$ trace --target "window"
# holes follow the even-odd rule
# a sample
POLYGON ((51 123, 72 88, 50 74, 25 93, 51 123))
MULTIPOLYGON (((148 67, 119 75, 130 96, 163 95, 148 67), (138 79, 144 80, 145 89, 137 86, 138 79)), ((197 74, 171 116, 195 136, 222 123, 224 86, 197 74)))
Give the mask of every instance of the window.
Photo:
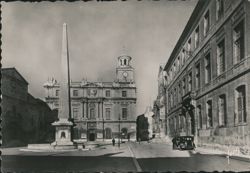
POLYGON ((227 115, 226 106, 227 108, 226 101, 226 97, 225 95, 221 95, 220 97, 219 95, 218 105, 219 113, 218 111, 219 116, 218 114, 219 118, 219 126, 225 126, 227 121, 227 115))
POLYGON ((199 26, 198 26, 195 31, 195 37, 194 35, 195 42, 194 47, 197 48, 199 44, 199 26))
POLYGON ((237 115, 236 120, 239 120, 237 121, 235 122, 241 123, 246 122, 246 115, 247 117, 246 110, 246 90, 244 85, 240 86, 236 89, 236 109, 237 115))
POLYGON ((182 97, 181 92, 181 83, 179 83, 178 90, 178 101, 181 102, 181 95, 182 97))
POLYGON ((170 70, 170 80, 174 79, 173 78, 173 75, 172 68, 170 70))
POLYGON ((55 95, 58 96, 59 96, 59 90, 56 90, 56 91, 55 95))
POLYGON ((191 37, 188 41, 187 48, 187 54, 190 55, 191 53, 191 37))
POLYGON ((190 72, 188 76, 188 91, 191 92, 192 88, 192 72, 190 72))
POLYGON ((78 90, 73 90, 73 96, 78 96, 78 90))
POLYGON ((221 18, 223 14, 224 8, 223 0, 216 0, 216 20, 217 20, 221 18))
POLYGON ((168 107, 171 108, 171 94, 169 94, 168 97, 168 107))
POLYGON ((90 119, 95 119, 95 109, 94 108, 90 108, 90 119))
POLYGON ((122 97, 127 97, 127 91, 122 91, 122 97))
POLYGON ((196 85, 196 89, 200 88, 200 64, 197 64, 196 67, 196 73, 195 77, 196 81, 195 80, 196 85))
POLYGON ((183 82, 183 89, 182 94, 185 95, 186 93, 186 81, 184 77, 182 84, 183 82))
POLYGON ((185 55, 186 57, 185 52, 185 51, 186 50, 182 49, 182 54, 181 52, 182 56, 182 65, 184 65, 185 61, 185 55))
POLYGON ((76 119, 78 118, 78 111, 79 113, 78 108, 73 108, 73 118, 76 119))
POLYGON ((205 82, 206 84, 210 82, 211 80, 211 62, 210 53, 206 55, 205 60, 205 82))
POLYGON ((106 94, 105 92, 106 97, 110 97, 110 90, 106 90, 106 94))
POLYGON ((217 49, 217 74, 219 75, 225 71, 225 46, 224 39, 218 44, 217 49))
POLYGON ((235 61, 238 62, 242 60, 243 58, 244 60, 244 27, 243 20, 234 28, 233 37, 233 38, 234 56, 235 61))
POLYGON ((177 70, 176 69, 176 63, 174 63, 173 66, 174 75, 175 75, 177 70))
POLYGON ((202 129, 202 123, 203 125, 202 120, 202 116, 201 109, 201 105, 198 105, 197 108, 198 120, 199 124, 198 125, 199 129, 202 129))
POLYGON ((172 109, 173 105, 173 93, 171 91, 170 97, 171 101, 170 105, 172 106, 170 106, 172 109))
POLYGON ((213 123, 212 108, 212 102, 210 99, 208 102, 207 100, 206 106, 207 120, 207 126, 208 128, 213 127, 213 123))
POLYGON ((177 62, 177 69, 179 72, 180 68, 180 57, 178 55, 177 62))
POLYGON ((106 120, 110 120, 111 109, 110 108, 106 108, 105 110, 106 120))
POLYGON ((177 101, 177 90, 178 89, 174 88, 174 105, 176 105, 177 101))
POLYGON ((127 119, 127 108, 122 108, 122 119, 127 119))
POLYGON ((206 36, 209 30, 210 24, 210 19, 209 12, 208 10, 204 17, 204 36, 206 36))

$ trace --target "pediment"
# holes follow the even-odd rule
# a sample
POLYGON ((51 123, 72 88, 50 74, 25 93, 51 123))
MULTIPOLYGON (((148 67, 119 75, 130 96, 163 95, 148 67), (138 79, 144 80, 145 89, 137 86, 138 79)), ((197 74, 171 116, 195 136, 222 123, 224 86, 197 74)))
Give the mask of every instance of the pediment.
POLYGON ((97 87, 102 87, 102 83, 86 82, 84 80, 81 84, 82 87, 94 87, 92 88, 97 87))

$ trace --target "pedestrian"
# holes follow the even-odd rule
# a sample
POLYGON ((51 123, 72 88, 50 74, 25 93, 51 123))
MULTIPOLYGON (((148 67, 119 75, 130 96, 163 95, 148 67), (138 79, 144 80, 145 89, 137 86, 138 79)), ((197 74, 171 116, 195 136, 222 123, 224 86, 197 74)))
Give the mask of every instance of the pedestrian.
POLYGON ((140 136, 138 139, 140 145, 141 140, 140 136))
POLYGON ((113 137, 112 142, 113 146, 115 146, 115 139, 113 137))

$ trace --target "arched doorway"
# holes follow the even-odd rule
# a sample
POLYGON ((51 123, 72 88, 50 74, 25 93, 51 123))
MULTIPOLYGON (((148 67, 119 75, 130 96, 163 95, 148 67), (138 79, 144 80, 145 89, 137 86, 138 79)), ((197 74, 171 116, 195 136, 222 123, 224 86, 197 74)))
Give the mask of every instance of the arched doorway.
POLYGON ((124 139, 128 138, 127 137, 127 128, 122 128, 121 131, 121 137, 124 139))
POLYGON ((111 139, 112 137, 112 132, 110 128, 106 128, 105 131, 105 139, 111 139))
POLYGON ((95 133, 90 133, 89 136, 89 141, 95 141, 95 133))
POLYGON ((88 132, 88 141, 95 141, 96 139, 96 130, 94 129, 89 129, 88 132))
POLYGON ((64 131, 62 132, 61 133, 61 137, 59 138, 66 138, 66 135, 64 131))

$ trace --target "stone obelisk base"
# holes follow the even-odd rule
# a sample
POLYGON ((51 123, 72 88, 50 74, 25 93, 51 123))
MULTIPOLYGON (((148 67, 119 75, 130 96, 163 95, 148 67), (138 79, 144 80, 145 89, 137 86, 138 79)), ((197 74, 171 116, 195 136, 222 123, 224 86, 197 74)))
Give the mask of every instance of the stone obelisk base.
POLYGON ((71 128, 73 124, 73 123, 69 121, 66 119, 58 119, 60 120, 55 122, 51 125, 55 126, 56 133, 55 134, 55 140, 51 145, 56 149, 72 149, 77 148, 71 140, 71 128))

